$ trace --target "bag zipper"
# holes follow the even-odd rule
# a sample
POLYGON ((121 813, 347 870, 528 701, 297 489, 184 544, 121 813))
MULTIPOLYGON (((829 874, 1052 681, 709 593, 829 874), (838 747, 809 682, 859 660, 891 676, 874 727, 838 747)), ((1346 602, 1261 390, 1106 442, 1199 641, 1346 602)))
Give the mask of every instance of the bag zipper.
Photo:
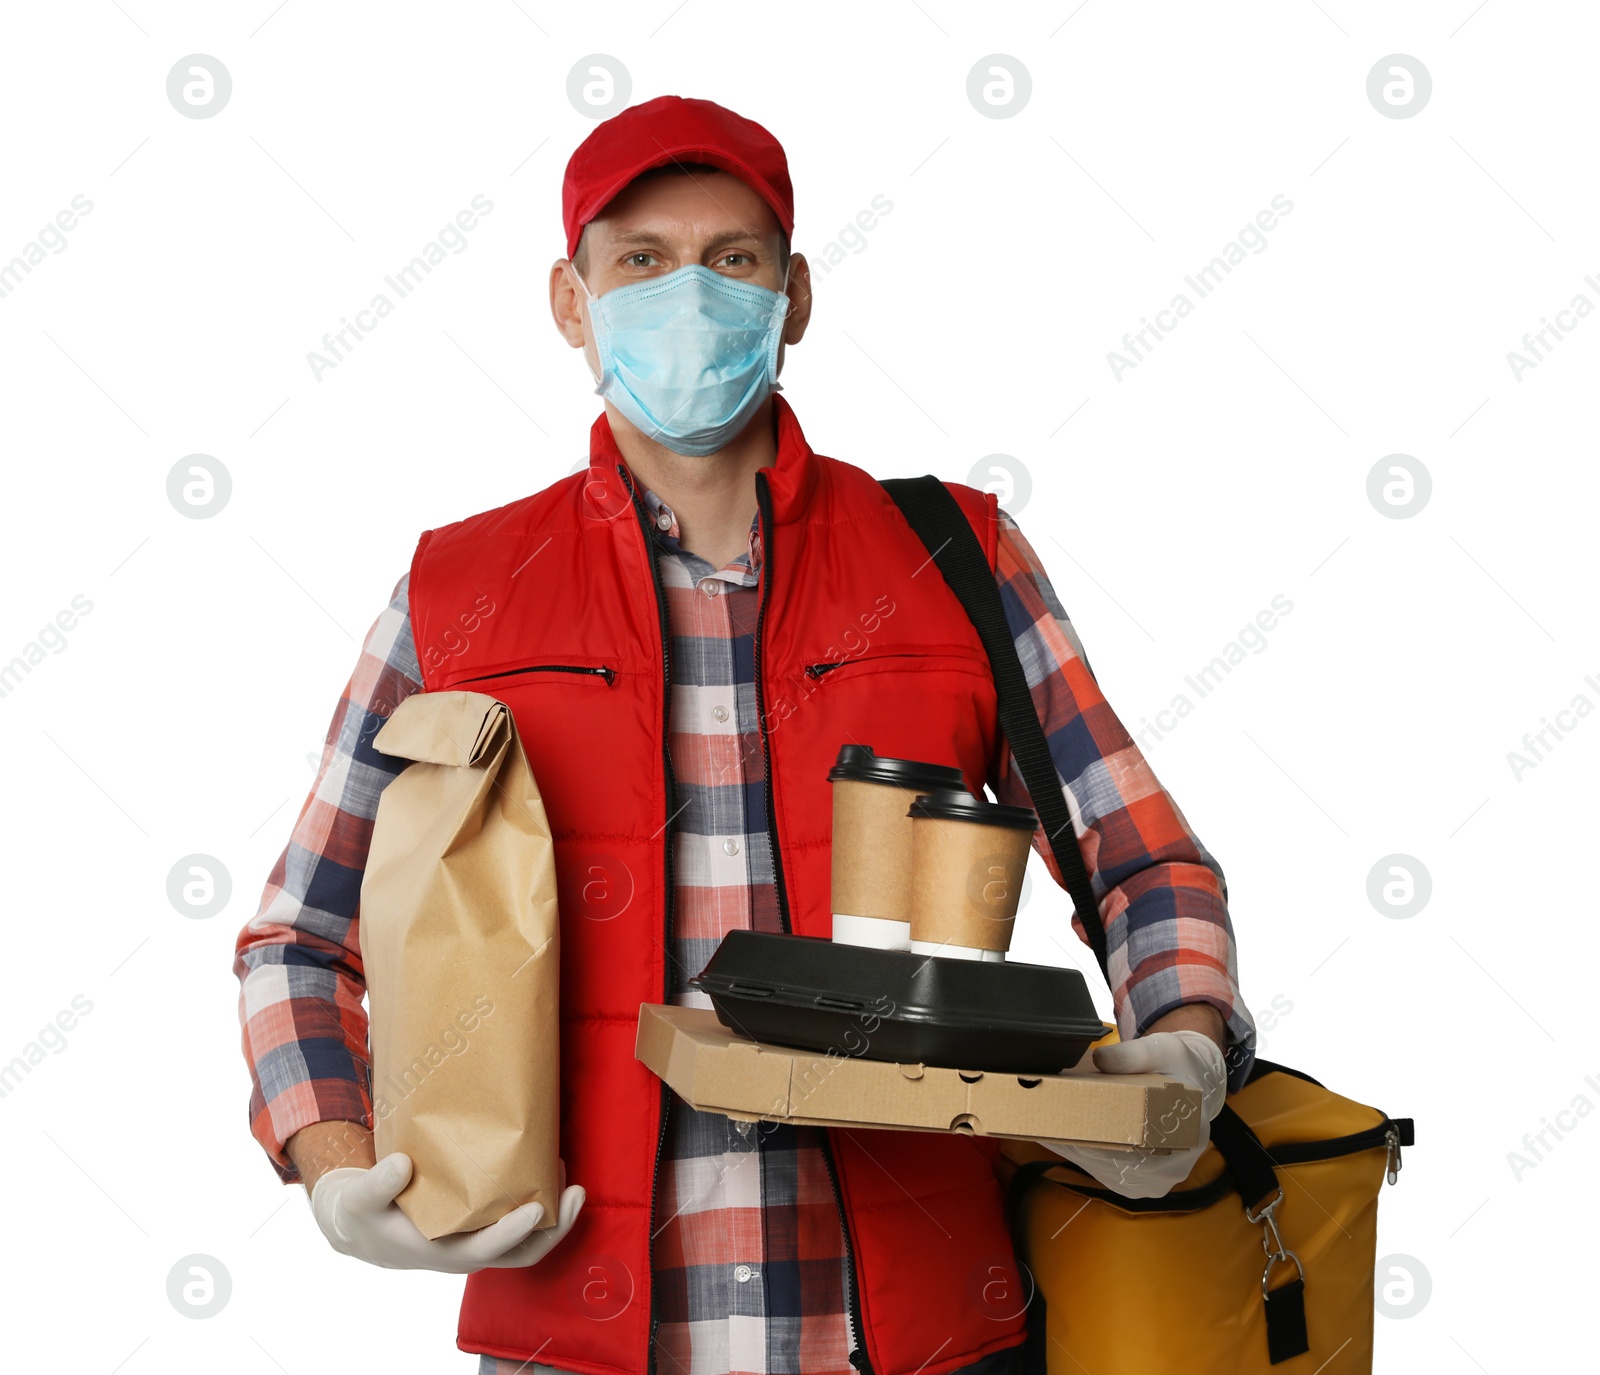
MULTIPOLYGON (((623 464, 615 468, 627 487, 642 531, 656 596, 662 649, 663 693, 663 726, 661 741, 668 817, 663 831, 670 827, 675 786, 668 743, 671 705, 669 654, 670 636, 666 596, 644 506, 623 464)), ((671 1002, 671 951, 674 898, 671 833, 663 835, 664 881, 663 1004, 671 1002)), ((654 1228, 660 1167, 668 1126, 669 1090, 664 1078, 660 1085, 660 1109, 658 1133, 651 1175, 651 1193, 647 1227, 654 1228)), ((647 1264, 649 1268, 650 1308, 648 1328, 647 1375, 656 1375, 656 1341, 659 1325, 654 1260, 654 1230, 647 1239, 647 1264)))
MULTIPOLYGON (((792 934, 790 911, 783 874, 773 801, 771 758, 762 680, 763 631, 773 572, 770 539, 772 516, 770 491, 763 471, 755 474, 763 561, 754 644, 754 668, 757 714, 763 749, 765 814, 780 918, 784 932, 792 934)), ((840 1222, 845 1251, 846 1323, 850 1362, 865 1375, 874 1375, 861 1335, 862 1323, 856 1282, 854 1246, 841 1194, 828 1129, 820 1128, 818 1134, 840 1222)), ((814 678, 839 664, 807 666, 806 672, 814 678)))
POLYGON ((603 676, 608 686, 614 683, 616 676, 616 670, 606 666, 595 667, 557 664, 546 664, 522 667, 498 671, 460 680, 460 682, 476 682, 534 672, 555 671, 603 676))
MULTIPOLYGON (((1354 1133, 1318 1141, 1291 1143, 1266 1149, 1273 1165, 1285 1166, 1331 1159, 1382 1146, 1386 1149, 1386 1176, 1390 1184, 1397 1182, 1400 1165, 1400 1127, 1386 1115, 1376 1126, 1354 1133)), ((1153 1198, 1130 1198, 1111 1190, 1082 1185, 1064 1180, 1049 1181, 1086 1197, 1108 1201, 1127 1211, 1191 1211, 1208 1206, 1235 1190, 1232 1176, 1225 1172, 1207 1184, 1153 1198)), ((1062 1164, 1072 1168, 1070 1161, 1062 1160, 1062 1164)))
POLYGON ((1334 1158, 1381 1145, 1387 1146, 1391 1158, 1398 1158, 1398 1126, 1386 1116, 1377 1126, 1344 1136, 1319 1141, 1291 1143, 1268 1149, 1267 1153, 1274 1163, 1289 1164, 1305 1163, 1334 1158))

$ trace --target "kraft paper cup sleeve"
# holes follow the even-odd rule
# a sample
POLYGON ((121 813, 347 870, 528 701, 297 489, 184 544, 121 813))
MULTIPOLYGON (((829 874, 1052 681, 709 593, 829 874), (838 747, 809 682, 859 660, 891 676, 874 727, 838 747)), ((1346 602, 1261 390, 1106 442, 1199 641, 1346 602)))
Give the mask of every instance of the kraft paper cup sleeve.
POLYGON ((1033 832, 1018 828, 933 817, 915 817, 912 822, 915 831, 911 923, 911 940, 1004 952, 1008 950, 1033 832))
POLYGON ((833 783, 831 911, 848 915, 900 921, 909 920, 911 904, 912 836, 907 810, 914 792, 891 785, 844 778, 833 783))
POLYGON ((556 1225, 559 1196, 559 926, 554 846, 539 790, 506 705, 482 693, 415 693, 398 706, 373 741, 384 753, 412 761, 383 788, 359 896, 359 936, 371 1010, 369 1025, 375 1145, 379 1158, 399 1150, 411 1156, 415 1173, 396 1203, 429 1239, 485 1226, 526 1202, 544 1204, 543 1227, 556 1225))

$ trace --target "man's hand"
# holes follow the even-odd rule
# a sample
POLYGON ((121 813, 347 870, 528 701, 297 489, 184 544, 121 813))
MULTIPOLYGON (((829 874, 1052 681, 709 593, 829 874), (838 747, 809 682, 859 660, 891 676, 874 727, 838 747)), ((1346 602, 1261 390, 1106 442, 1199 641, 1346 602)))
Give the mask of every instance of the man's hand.
POLYGON ((536 1263, 556 1245, 573 1226, 586 1195, 581 1186, 566 1187, 564 1162, 557 1226, 534 1232, 543 1215, 543 1204, 533 1203, 516 1208, 494 1223, 476 1231, 428 1240, 393 1200, 411 1179, 412 1161, 404 1153, 391 1153, 370 1168, 336 1167, 320 1175, 311 1190, 311 1208, 316 1221, 336 1251, 386 1268, 431 1270, 462 1274, 486 1268, 516 1268, 536 1263))
MULTIPOLYGON (((1222 1108, 1226 1094, 1226 1066, 1218 1037, 1187 1027, 1157 1032, 1153 1027, 1168 1024, 1175 1013, 1161 1019, 1141 1038, 1094 1048, 1094 1062, 1101 1071, 1113 1073, 1160 1073, 1201 1090, 1202 1102, 1199 1140, 1193 1148, 1162 1153, 1142 1148, 1111 1149, 1049 1140, 1039 1142, 1091 1175, 1105 1187, 1127 1197, 1150 1198, 1163 1196, 1188 1176, 1209 1142, 1209 1123, 1222 1108)), ((1220 1014, 1207 1005, 1220 1023, 1220 1014)))

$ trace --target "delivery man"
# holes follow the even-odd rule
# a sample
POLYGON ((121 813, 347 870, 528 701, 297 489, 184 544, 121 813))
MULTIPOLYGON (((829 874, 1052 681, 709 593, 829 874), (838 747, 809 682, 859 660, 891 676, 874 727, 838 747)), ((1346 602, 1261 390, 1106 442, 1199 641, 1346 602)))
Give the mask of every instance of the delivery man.
MULTIPOLYGON (((793 193, 783 149, 765 128, 713 103, 667 95, 600 123, 570 158, 562 190, 567 253, 549 277, 555 326, 586 359, 605 409, 591 427, 589 467, 510 504, 428 531, 367 638, 333 717, 316 781, 235 952, 253 1131, 283 1181, 305 1183, 315 1219, 336 1249, 377 1265, 468 1273, 456 1343, 488 1372, 896 1375, 1004 1372, 1025 1335, 1023 1312, 997 1313, 982 1292, 997 1256, 1013 1264, 990 1138, 750 1123, 690 1109, 632 1057, 640 1002, 705 1003, 686 983, 732 928, 829 934, 827 767, 847 739, 889 755, 957 763, 1008 803, 1031 802, 997 728, 989 664, 959 602, 939 577, 914 577, 927 553, 877 482, 860 467, 813 452, 777 383, 785 349, 802 341, 812 312, 807 260, 792 251, 793 193), (478 1232, 427 1241, 393 1201, 412 1171, 402 1154, 375 1161, 357 905, 379 793, 404 763, 373 751, 372 735, 409 693, 459 689, 491 693, 510 706, 545 801, 562 888, 561 1152, 568 1178, 553 1228, 528 1204, 478 1232)), ((950 483, 989 552, 1106 926, 1120 1043, 1096 1051, 1102 1070, 1163 1072, 1202 1089, 1206 1123, 1250 1071, 1256 1035, 1240 992, 1223 875, 1099 691, 1076 635, 1028 541, 991 494, 950 483)), ((1187 1175, 1199 1150, 1161 1156, 1055 1147, 1122 1193, 1159 1196, 1187 1175)), ((1057 884, 1065 886, 1041 829, 1033 840, 1057 884)))

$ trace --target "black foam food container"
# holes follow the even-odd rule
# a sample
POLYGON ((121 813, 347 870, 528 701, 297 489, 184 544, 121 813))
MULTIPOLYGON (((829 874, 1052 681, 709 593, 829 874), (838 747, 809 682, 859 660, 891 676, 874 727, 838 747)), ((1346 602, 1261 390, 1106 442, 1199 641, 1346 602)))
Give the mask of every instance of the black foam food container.
POLYGON ((737 930, 726 934, 702 972, 688 982, 708 995, 721 1025, 760 1042, 905 1064, 916 1063, 971 1071, 1031 1075, 1052 1074, 1076 1064, 1092 1042, 1107 1034, 1080 970, 1015 962, 984 962, 839 944, 819 937, 737 930))

